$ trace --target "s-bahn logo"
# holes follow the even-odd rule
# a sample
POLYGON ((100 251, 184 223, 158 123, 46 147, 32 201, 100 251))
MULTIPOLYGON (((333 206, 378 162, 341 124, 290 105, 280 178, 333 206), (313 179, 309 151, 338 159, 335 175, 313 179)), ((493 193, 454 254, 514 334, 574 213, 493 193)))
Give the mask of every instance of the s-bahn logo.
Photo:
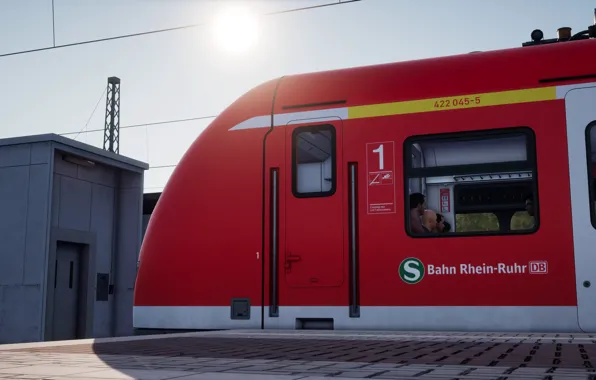
POLYGON ((425 268, 423 263, 419 259, 415 258, 405 258, 401 263, 399 267, 399 275, 402 280, 408 284, 415 284, 419 282, 423 279, 425 272, 425 268))
POLYGON ((510 275, 515 276, 524 275, 546 275, 549 273, 548 266, 548 262, 544 260, 539 260, 522 263, 515 262, 480 263, 460 263, 456 265, 435 264, 430 264, 424 265, 420 259, 410 257, 403 260, 399 266, 399 275, 402 281, 408 284, 415 284, 420 282, 425 276, 438 277, 450 276, 454 275, 461 276, 475 276, 510 275))

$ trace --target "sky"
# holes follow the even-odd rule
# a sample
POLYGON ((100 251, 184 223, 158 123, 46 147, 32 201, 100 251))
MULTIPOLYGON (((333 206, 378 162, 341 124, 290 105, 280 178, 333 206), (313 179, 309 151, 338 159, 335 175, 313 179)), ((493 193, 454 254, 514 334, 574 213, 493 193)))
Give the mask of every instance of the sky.
MULTIPOLYGON (((109 76, 121 77, 121 126, 133 125, 216 115, 244 93, 263 82, 284 75, 410 60, 516 47, 529 40, 532 29, 542 29, 546 38, 556 37, 556 29, 567 25, 577 32, 592 24, 595 4, 593 0, 424 0, 370 0, 285 14, 257 17, 257 38, 251 47, 242 51, 230 51, 218 38, 214 23, 223 12, 239 4, 257 16, 269 12, 336 2, 341 0, 95 0, 54 0, 54 25, 56 45, 193 24, 206 24, 195 28, 4 57, 0 57, 0 82, 3 86, 0 107, 0 138, 47 133, 57 133, 102 148, 105 106, 104 90, 109 76)), ((145 173, 145 192, 161 192, 176 164, 193 141, 212 120, 208 119, 120 129, 120 154, 149 163, 152 168, 145 173)), ((0 54, 53 46, 52 0, 0 0, 0 54)))

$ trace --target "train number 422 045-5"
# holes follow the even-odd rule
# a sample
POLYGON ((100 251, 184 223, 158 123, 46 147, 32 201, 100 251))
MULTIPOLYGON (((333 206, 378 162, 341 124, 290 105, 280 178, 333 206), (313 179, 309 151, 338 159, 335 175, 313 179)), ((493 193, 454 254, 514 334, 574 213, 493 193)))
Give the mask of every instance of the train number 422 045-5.
POLYGON ((475 97, 457 97, 445 99, 437 100, 434 103, 434 108, 450 108, 463 107, 473 105, 481 105, 481 99, 479 95, 475 97))

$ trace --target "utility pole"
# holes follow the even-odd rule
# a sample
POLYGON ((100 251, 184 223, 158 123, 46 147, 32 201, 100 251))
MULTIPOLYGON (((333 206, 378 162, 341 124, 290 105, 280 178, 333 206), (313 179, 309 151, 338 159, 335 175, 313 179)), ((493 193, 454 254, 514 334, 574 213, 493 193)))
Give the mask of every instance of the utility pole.
POLYGON ((104 140, 103 149, 114 153, 119 154, 119 138, 120 104, 120 78, 116 77, 108 77, 108 84, 106 102, 106 109, 104 133, 104 140))

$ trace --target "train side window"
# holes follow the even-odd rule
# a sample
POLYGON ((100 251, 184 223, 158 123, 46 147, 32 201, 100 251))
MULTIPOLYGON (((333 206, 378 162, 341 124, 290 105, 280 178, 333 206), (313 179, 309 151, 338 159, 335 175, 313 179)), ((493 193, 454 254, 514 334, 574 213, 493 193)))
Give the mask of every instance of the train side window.
POLYGON ((592 121, 586 128, 586 139, 588 167, 588 180, 591 221, 594 228, 596 228, 596 121, 592 121))
POLYGON ((296 128, 293 132, 292 139, 292 189, 294 196, 301 198, 329 196, 335 194, 336 184, 336 147, 335 128, 331 125, 319 125, 296 128))
MULTIPOLYGON (((404 172, 405 190, 408 195, 420 189, 424 189, 428 208, 441 214, 451 227, 449 232, 433 231, 424 235, 431 236, 457 236, 532 233, 538 229, 538 213, 537 174, 535 152, 535 136, 532 130, 526 127, 417 136, 410 136, 404 143, 404 172), (533 208, 526 208, 526 201, 532 201, 533 208)), ((413 237, 409 226, 410 216, 406 214, 406 232, 413 237)), ((407 195, 406 205, 409 199, 407 195)))

